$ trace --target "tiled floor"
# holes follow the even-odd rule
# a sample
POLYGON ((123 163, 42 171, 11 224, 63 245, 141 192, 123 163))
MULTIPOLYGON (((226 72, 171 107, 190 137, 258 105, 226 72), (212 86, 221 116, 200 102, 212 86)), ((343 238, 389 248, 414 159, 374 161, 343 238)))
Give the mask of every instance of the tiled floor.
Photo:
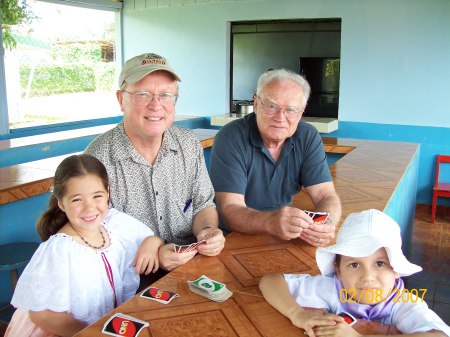
MULTIPOLYGON (((430 218, 430 206, 423 205, 419 205, 416 209, 415 225, 413 239, 412 250, 410 260, 423 268, 423 271, 405 279, 407 289, 427 289, 425 299, 431 309, 433 309, 445 322, 450 325, 450 208, 444 209, 439 209, 435 223, 431 225, 430 218)), ((4 333, 5 327, 0 325, 0 337, 3 337, 4 333)))
POLYGON ((437 217, 435 223, 431 224, 430 220, 431 216, 430 206, 420 205, 416 209, 416 213, 412 249, 410 258, 411 262, 418 264, 423 268, 423 271, 415 275, 406 278, 406 286, 409 290, 423 288, 427 289, 425 299, 430 308, 434 310, 449 326, 450 324, 450 208, 442 209, 438 209, 437 217))

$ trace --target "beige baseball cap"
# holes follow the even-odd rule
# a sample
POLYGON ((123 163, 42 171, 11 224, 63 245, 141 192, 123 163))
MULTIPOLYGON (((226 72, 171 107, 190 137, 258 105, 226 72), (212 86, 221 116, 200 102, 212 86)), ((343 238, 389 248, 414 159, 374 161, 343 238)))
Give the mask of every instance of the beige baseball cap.
POLYGON ((136 83, 147 75, 155 71, 161 70, 166 71, 173 75, 177 81, 181 82, 181 79, 179 77, 170 66, 167 60, 163 57, 159 55, 152 53, 147 53, 134 57, 126 61, 122 69, 121 73, 119 77, 119 89, 123 84, 125 82, 132 84, 136 83))

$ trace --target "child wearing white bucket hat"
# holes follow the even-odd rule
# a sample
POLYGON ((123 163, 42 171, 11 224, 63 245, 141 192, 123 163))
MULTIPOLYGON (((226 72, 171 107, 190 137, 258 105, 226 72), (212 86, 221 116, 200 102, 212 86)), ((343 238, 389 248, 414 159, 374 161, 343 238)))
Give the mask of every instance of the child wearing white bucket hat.
POLYGON ((415 336, 450 336, 450 328, 429 308, 423 299, 426 289, 406 289, 401 277, 411 275, 422 270, 422 268, 408 261, 401 250, 401 241, 400 228, 394 220, 381 211, 371 209, 358 213, 350 214, 342 225, 334 245, 316 249, 316 261, 322 275, 312 276, 305 274, 276 274, 263 276, 260 283, 260 288, 267 301, 279 311, 290 319, 295 326, 303 328, 310 337, 331 336, 351 337, 360 335, 337 314, 346 312, 359 319, 376 320, 389 325, 393 325, 404 334, 411 334, 415 336), (328 313, 324 312, 306 311, 302 307, 326 309, 328 313))

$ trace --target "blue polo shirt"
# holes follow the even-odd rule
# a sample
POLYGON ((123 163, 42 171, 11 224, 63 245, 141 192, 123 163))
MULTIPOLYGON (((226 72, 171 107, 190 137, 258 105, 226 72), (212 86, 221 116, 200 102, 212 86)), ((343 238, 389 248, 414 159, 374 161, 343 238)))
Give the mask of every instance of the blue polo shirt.
POLYGON ((262 211, 273 210, 292 203, 293 198, 302 188, 332 180, 327 162, 322 140, 316 128, 302 121, 298 125, 296 132, 286 141, 279 159, 275 162, 268 150, 264 145, 256 123, 256 117, 253 113, 230 123, 221 128, 215 138, 211 153, 210 170, 210 177, 216 192, 229 192, 245 195, 246 206, 262 211))

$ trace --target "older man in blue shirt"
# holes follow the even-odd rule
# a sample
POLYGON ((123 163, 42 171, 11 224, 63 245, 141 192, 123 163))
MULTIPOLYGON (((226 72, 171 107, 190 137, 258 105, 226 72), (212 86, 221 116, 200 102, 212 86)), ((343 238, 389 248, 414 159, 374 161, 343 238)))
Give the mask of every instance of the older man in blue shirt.
POLYGON ((309 85, 301 75, 282 69, 268 71, 260 76, 254 102, 254 113, 224 126, 216 136, 211 155, 211 178, 216 194, 216 199, 223 226, 227 229, 245 233, 270 234, 285 240, 300 238, 315 246, 324 246, 334 238, 336 224, 340 221, 341 211, 340 201, 335 191, 327 163, 322 141, 320 136, 315 128, 301 120, 310 92, 309 85), (307 190, 316 210, 330 212, 329 220, 324 224, 314 224, 312 220, 303 210, 290 206, 294 197, 303 187, 307 190))

